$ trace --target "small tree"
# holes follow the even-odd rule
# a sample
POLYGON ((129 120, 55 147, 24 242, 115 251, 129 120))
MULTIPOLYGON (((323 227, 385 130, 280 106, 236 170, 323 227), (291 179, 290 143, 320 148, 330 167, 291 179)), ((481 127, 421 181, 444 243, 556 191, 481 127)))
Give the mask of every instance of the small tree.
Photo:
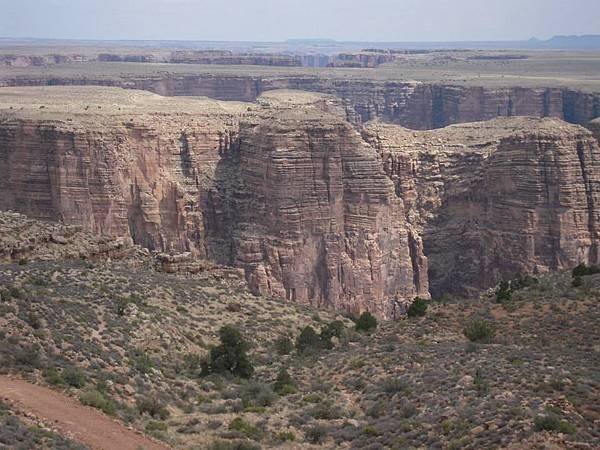
POLYGON ((297 392, 296 391, 296 383, 284 366, 279 371, 275 382, 273 387, 274 391, 280 395, 285 395, 297 392))
POLYGON ((362 331, 369 332, 377 328, 377 320, 369 311, 364 311, 357 320, 355 324, 355 329, 358 331, 362 331))
POLYGON ((321 331, 320 336, 322 343, 325 348, 330 349, 333 347, 332 339, 333 337, 340 338, 345 327, 343 321, 337 320, 326 325, 321 331))
POLYGON ((499 286, 496 292, 496 299, 497 303, 503 303, 511 300, 512 296, 512 292, 510 284, 506 281, 502 281, 499 286))
POLYGON ((299 353, 306 353, 317 350, 321 349, 321 340, 319 336, 314 329, 310 326, 306 326, 301 332, 299 336, 296 341, 296 347, 299 353))
POLYGON ((213 373, 224 373, 228 372, 236 376, 244 378, 249 378, 253 375, 254 369, 247 355, 248 345, 244 340, 239 330, 235 327, 231 325, 226 325, 219 330, 221 344, 211 349, 208 360, 203 363, 202 368, 204 374, 213 373))
POLYGON ((416 297, 409 307, 407 311, 408 317, 420 317, 425 316, 428 306, 428 302, 422 298, 416 297))

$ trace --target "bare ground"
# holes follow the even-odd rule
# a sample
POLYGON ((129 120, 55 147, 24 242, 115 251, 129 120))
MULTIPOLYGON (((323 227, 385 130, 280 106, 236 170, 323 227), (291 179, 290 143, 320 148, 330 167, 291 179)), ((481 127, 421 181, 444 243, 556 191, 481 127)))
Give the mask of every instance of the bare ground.
POLYGON ((35 385, 19 379, 4 376, 0 376, 0 394, 1 398, 16 406, 19 410, 50 423, 63 434, 83 443, 93 449, 148 450, 164 450, 170 448, 165 445, 157 443, 146 437, 105 416, 96 410, 81 405, 69 397, 41 386, 35 385))

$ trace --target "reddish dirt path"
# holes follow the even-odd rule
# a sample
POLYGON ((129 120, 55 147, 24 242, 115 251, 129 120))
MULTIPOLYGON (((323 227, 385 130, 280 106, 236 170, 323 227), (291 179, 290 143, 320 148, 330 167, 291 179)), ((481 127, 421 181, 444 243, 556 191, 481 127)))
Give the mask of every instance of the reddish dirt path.
POLYGON ((72 398, 41 386, 35 385, 19 379, 0 376, 0 398, 14 404, 18 410, 28 413, 50 424, 61 432, 65 436, 82 443, 96 450, 169 450, 168 446, 157 443, 142 435, 107 417, 98 411, 80 404, 72 398))

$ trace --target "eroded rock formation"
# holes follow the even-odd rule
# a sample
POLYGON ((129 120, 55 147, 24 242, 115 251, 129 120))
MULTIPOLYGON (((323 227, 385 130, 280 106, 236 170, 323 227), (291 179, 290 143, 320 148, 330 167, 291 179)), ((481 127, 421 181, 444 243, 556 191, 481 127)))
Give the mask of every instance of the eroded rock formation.
POLYGON ((162 260, 166 268, 195 266, 190 257, 242 268, 253 291, 294 301, 356 312, 367 309, 382 317, 393 317, 411 298, 449 291, 481 288, 520 271, 544 271, 598 260, 598 208, 600 179, 598 143, 586 129, 555 119, 510 118, 421 132, 407 130, 396 125, 373 123, 362 129, 348 122, 344 102, 329 96, 292 91, 276 91, 263 94, 256 103, 219 102, 206 99, 167 98, 145 92, 98 87, 74 88, 55 87, 3 89, 0 125, 0 209, 14 209, 38 218, 60 220, 99 233, 127 237, 149 249, 166 253, 162 260), (184 253, 177 258, 167 253, 184 253))
POLYGON ((473 124, 456 125, 440 130, 418 133, 389 125, 373 124, 364 135, 380 150, 386 172, 395 182, 397 194, 404 199, 408 221, 418 229, 424 241, 425 253, 428 257, 431 292, 436 295, 451 291, 460 292, 470 288, 477 290, 520 272, 534 273, 574 266, 581 261, 597 263, 600 225, 600 149, 588 130, 553 119, 537 119, 520 117, 473 124))

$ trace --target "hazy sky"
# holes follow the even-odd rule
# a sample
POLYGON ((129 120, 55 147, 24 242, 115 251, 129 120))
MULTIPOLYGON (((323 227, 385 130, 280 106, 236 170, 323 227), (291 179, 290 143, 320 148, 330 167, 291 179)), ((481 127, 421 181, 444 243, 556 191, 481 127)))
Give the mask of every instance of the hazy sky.
POLYGON ((0 37, 86 38, 99 39, 281 40, 289 38, 332 38, 340 40, 383 41, 435 41, 527 39, 533 36, 547 38, 557 34, 600 34, 600 0, 309 0, 0 0, 0 37))

